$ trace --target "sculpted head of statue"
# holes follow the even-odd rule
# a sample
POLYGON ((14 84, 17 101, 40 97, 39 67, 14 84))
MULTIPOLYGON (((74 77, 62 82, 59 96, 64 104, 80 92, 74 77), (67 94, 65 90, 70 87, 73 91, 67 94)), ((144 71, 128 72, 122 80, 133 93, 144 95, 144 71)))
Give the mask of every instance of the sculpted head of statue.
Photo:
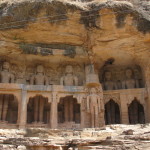
POLYGON ((105 82, 106 81, 110 81, 112 77, 112 73, 110 71, 106 71, 104 75, 105 82))
POLYGON ((44 71, 44 67, 42 65, 38 65, 36 69, 36 73, 38 74, 42 73, 43 75, 44 71))
POLYGON ((66 74, 73 74, 73 67, 71 65, 67 65, 65 71, 66 74))
POLYGON ((90 90, 91 95, 92 94, 96 94, 97 93, 96 88, 93 88, 93 86, 90 90))
POLYGON ((9 62, 5 61, 2 66, 2 69, 5 70, 9 70, 10 66, 9 62))
POLYGON ((126 69, 125 74, 128 79, 131 79, 133 75, 133 71, 130 69, 126 69))

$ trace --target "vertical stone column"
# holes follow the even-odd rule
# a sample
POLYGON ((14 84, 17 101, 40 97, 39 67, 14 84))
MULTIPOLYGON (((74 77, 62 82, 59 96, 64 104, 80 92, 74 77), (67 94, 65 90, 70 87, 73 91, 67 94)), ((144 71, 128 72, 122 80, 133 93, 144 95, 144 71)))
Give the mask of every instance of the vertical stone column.
POLYGON ((39 103, 40 101, 39 108, 39 122, 43 122, 43 118, 44 110, 44 103, 45 99, 44 98, 40 96, 40 100, 39 103))
POLYGON ((120 94, 121 108, 120 107, 121 115, 121 123, 124 124, 129 124, 128 110, 127 99, 126 94, 122 93, 120 94))
POLYGON ((66 100, 65 98, 64 103, 64 109, 65 113, 64 111, 65 117, 65 122, 68 122, 69 120, 69 103, 68 99, 66 100))
POLYGON ((149 123, 150 121, 150 108, 149 110, 150 106, 150 68, 148 63, 146 66, 142 66, 143 74, 144 74, 145 84, 145 97, 147 97, 146 100, 146 106, 144 110, 146 110, 145 115, 145 119, 146 123, 149 123))
POLYGON ((105 121, 104 114, 106 112, 102 111, 104 112, 101 112, 99 117, 100 119, 99 118, 100 121, 99 126, 101 127, 105 125, 105 121))
POLYGON ((26 90, 22 90, 21 103, 19 110, 20 108, 19 113, 20 111, 19 118, 20 116, 19 123, 19 128, 25 128, 27 120, 27 91, 26 90))
POLYGON ((69 114, 69 121, 75 121, 73 120, 75 115, 74 113, 74 109, 75 105, 74 103, 74 99, 69 99, 69 110, 70 108, 69 112, 68 116, 69 114))
POLYGON ((11 95, 4 95, 3 106, 2 120, 5 121, 6 121, 6 118, 8 110, 8 104, 10 96, 11 95))
POLYGON ((81 116, 81 120, 80 118, 81 122, 80 120, 81 124, 81 128, 85 128, 85 111, 83 103, 81 102, 80 106, 81 104, 80 109, 81 115, 80 113, 81 116))
POLYGON ((39 114, 38 112, 39 108, 38 105, 39 107, 39 100, 40 102, 39 97, 34 97, 33 101, 34 99, 34 122, 38 122, 38 118, 39 114))
POLYGON ((57 128, 58 124, 58 120, 57 122, 58 118, 58 114, 56 113, 58 113, 57 108, 57 92, 53 92, 52 95, 51 109, 50 120, 50 124, 51 128, 54 128, 52 129, 57 128))
POLYGON ((0 120, 2 120, 2 114, 3 102, 3 95, 0 95, 0 120))

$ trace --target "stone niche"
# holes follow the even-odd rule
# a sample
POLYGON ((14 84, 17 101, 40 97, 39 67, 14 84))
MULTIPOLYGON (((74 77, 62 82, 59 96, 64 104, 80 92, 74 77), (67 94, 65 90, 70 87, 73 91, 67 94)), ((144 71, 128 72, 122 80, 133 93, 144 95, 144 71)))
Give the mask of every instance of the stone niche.
POLYGON ((111 66, 107 66, 100 69, 99 76, 101 82, 104 90, 110 90, 125 89, 142 88, 144 87, 144 81, 141 68, 137 65, 125 66, 121 66, 109 65, 111 66))
POLYGON ((32 85, 60 85, 60 79, 65 77, 66 75, 66 68, 67 66, 71 66, 72 68, 72 76, 75 77, 79 81, 74 85, 81 86, 84 84, 85 74, 84 67, 81 63, 80 65, 76 63, 72 62, 66 62, 59 64, 53 64, 40 61, 41 62, 36 61, 33 63, 23 64, 16 62, 15 63, 10 61, 5 61, 0 64, 1 68, 0 66, 0 83, 14 83, 32 85))

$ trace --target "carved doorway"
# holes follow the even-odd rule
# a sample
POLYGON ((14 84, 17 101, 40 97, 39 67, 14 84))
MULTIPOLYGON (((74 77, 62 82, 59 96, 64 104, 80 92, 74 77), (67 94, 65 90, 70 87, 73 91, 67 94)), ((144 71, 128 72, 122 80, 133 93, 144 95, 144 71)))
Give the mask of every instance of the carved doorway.
POLYGON ((51 106, 49 102, 48 103, 48 98, 41 96, 43 95, 40 95, 36 96, 32 98, 30 98, 27 106, 27 123, 30 124, 32 123, 33 124, 37 125, 40 124, 38 125, 43 124, 49 124, 50 120, 50 106, 51 106))
POLYGON ((75 124, 80 124, 80 104, 77 103, 77 99, 76 99, 71 96, 68 96, 64 98, 61 98, 59 103, 58 104, 58 123, 60 124, 64 124, 64 128, 66 125, 66 127, 70 127, 75 124))
POLYGON ((137 100, 133 100, 131 104, 129 105, 128 110, 129 122, 130 124, 134 124, 141 123, 141 124, 145 123, 145 116, 144 109, 143 105, 138 102, 137 100))
POLYGON ((108 124, 120 124, 120 112, 119 105, 115 102, 112 100, 111 100, 105 104, 105 123, 108 124))
POLYGON ((7 123, 16 124, 18 119, 18 102, 15 96, 11 94, 0 94, 0 121, 5 123, 5 122, 7 123))

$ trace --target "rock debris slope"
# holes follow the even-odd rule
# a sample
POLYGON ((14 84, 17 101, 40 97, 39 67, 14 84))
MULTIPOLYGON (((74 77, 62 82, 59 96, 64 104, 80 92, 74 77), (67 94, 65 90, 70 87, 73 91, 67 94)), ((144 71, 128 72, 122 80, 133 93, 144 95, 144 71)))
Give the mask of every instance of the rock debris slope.
POLYGON ((0 132, 0 149, 3 150, 58 150, 68 150, 66 149, 72 150, 70 149, 79 150, 94 150, 98 149, 109 150, 149 150, 150 148, 150 124, 147 124, 143 125, 110 125, 100 129, 94 129, 72 130, 55 130, 36 128, 38 129, 32 129, 32 128, 24 130, 10 129, 1 129, 0 132))

